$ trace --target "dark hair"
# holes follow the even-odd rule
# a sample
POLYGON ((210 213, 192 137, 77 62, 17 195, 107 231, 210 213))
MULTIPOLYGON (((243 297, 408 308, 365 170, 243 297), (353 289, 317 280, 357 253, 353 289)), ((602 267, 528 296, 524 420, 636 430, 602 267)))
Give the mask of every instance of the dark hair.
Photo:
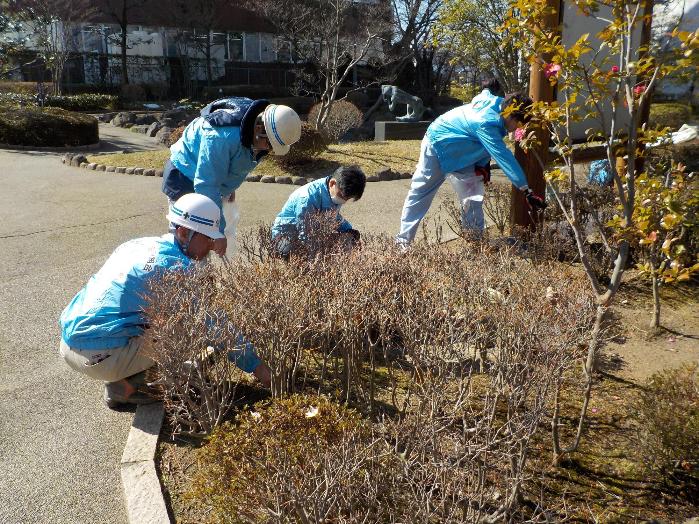
POLYGON ((500 96, 504 96, 504 92, 499 81, 495 78, 487 78, 481 82, 481 90, 488 89, 493 95, 500 96))
POLYGON ((356 165, 350 166, 341 166, 333 173, 332 177, 336 182, 340 191, 345 198, 359 200, 363 194, 366 183, 366 177, 363 171, 356 165))
POLYGON ((531 117, 531 107, 533 103, 531 98, 521 93, 513 93, 506 96, 501 107, 503 111, 510 106, 513 106, 508 115, 524 123, 528 123, 531 117))

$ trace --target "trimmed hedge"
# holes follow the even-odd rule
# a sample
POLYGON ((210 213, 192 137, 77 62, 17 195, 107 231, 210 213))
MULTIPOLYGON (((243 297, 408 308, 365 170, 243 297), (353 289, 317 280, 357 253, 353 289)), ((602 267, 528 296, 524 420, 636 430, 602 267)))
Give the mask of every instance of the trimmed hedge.
POLYGON ((690 120, 692 111, 690 106, 686 104, 676 103, 661 103, 651 104, 649 120, 649 124, 654 127, 659 127, 663 128, 668 127, 673 131, 677 130, 684 124, 690 120))
MULTIPOLYGON (((55 107, 71 111, 89 111, 112 110, 116 108, 118 104, 118 97, 113 95, 95 94, 86 93, 77 95, 69 95, 47 96, 45 100, 45 107, 55 107)), ((0 105, 22 105, 30 107, 37 107, 36 93, 31 94, 14 92, 0 92, 0 105)))
POLYGON ((94 117, 57 108, 0 108, 0 143, 26 146, 53 147, 76 146, 93 144, 99 142, 98 122, 94 117))

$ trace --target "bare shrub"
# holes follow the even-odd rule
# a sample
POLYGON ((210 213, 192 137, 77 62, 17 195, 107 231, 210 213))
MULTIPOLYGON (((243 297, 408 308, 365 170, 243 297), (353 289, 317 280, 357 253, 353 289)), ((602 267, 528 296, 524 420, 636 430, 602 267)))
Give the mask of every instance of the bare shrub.
POLYGON ((384 442, 372 436, 370 428, 353 412, 322 397, 295 396, 254 407, 255 411, 241 416, 236 426, 224 426, 214 433, 201 453, 202 467, 194 482, 193 495, 211 502, 211 520, 219 522, 345 522, 378 521, 388 508, 381 507, 384 489, 389 479, 391 457, 384 442))
POLYGON ((181 137, 184 131, 185 126, 180 126, 172 130, 165 141, 165 146, 169 147, 175 144, 181 137))
POLYGON ((504 236, 509 227, 512 189, 509 185, 495 183, 491 183, 486 186, 486 192, 483 204, 484 215, 492 222, 501 236, 504 236))
POLYGON ((236 387, 241 378, 241 373, 227 357, 229 350, 238 349, 241 343, 240 336, 232 327, 213 301, 221 291, 217 289, 217 276, 213 267, 204 267, 189 273, 169 272, 151 282, 149 305, 146 312, 151 330, 157 337, 152 357, 156 363, 157 382, 162 390, 165 403, 175 433, 194 435, 206 435, 224 420, 233 407, 236 387))
MULTIPOLYGON (((256 347, 258 355, 271 366, 274 397, 285 397, 297 390, 322 392, 376 419, 370 431, 362 424, 312 437, 325 422, 309 414, 308 400, 270 405, 270 412, 242 416, 239 425, 217 431, 217 440, 233 451, 229 463, 220 446, 207 451, 216 468, 207 470, 199 485, 215 491, 208 500, 219 500, 244 521, 316 521, 318 514, 340 522, 372 521, 401 522, 497 522, 530 518, 532 514, 521 505, 531 471, 528 460, 534 436, 547 424, 567 372, 583 352, 596 309, 582 277, 566 273, 566 268, 548 261, 535 265, 506 248, 497 250, 478 242, 443 245, 416 242, 408 253, 401 252, 390 238, 365 238, 360 249, 347 250, 317 237, 313 249, 286 262, 264 255, 266 239, 218 272, 208 272, 207 298, 195 298, 196 311, 216 312, 256 347), (220 471, 255 480, 242 483, 221 482, 220 471)), ((164 345, 190 345, 178 327, 160 323, 152 328, 164 345)), ((191 321, 180 315, 175 322, 190 325, 191 321)), ((160 299, 169 304, 173 299, 163 294, 160 299)))
MULTIPOLYGON (((358 127, 362 124, 363 114, 353 103, 345 100, 338 100, 333 102, 328 115, 325 121, 319 129, 331 143, 337 143, 340 138, 351 128, 358 127)), ((311 125, 316 125, 321 104, 316 104, 309 110, 308 121, 311 125)))
POLYGON ((292 167, 307 164, 319 156, 322 152, 326 150, 328 143, 327 138, 320 132, 314 128, 310 123, 302 123, 301 137, 299 141, 294 144, 286 155, 272 157, 275 161, 283 167, 292 167))
POLYGON ((643 461, 649 469, 662 475, 663 479, 671 484, 688 484, 695 495, 699 492, 699 375, 697 365, 686 365, 681 368, 659 372, 651 377, 642 391, 637 406, 637 415, 640 426, 640 451, 643 461))

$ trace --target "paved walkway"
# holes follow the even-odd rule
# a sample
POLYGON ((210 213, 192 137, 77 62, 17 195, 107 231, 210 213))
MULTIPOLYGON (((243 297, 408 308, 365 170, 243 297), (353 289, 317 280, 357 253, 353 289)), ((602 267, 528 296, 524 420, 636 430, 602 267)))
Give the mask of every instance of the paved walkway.
MULTIPOLYGON (((4 524, 27 523, 121 523, 125 520, 118 465, 133 413, 110 411, 101 402, 101 384, 70 371, 57 354, 59 335, 57 319, 65 305, 121 242, 141 236, 158 235, 165 231, 165 199, 160 191, 160 178, 101 173, 62 166, 57 153, 0 151, 3 185, 0 197, 0 300, 0 404, 0 522, 4 524)), ((347 205, 345 215, 361 231, 396 233, 409 180, 369 184, 361 202, 347 205)), ((269 223, 295 186, 246 182, 238 192, 242 212, 241 229, 251 227, 262 221, 269 223)), ((105 149, 144 148, 153 144, 147 137, 101 124, 105 149)), ((449 187, 441 193, 450 196, 449 187)))

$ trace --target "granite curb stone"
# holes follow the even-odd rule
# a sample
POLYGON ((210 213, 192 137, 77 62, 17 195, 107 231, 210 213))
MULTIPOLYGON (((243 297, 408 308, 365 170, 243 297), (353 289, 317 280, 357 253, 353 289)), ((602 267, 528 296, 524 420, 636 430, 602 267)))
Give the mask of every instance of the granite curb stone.
MULTIPOLYGON (((61 162, 67 165, 112 173, 145 176, 163 177, 163 170, 159 169, 139 167, 129 167, 100 164, 94 162, 88 163, 85 155, 77 153, 66 153, 61 158, 61 162)), ((262 175, 251 173, 246 176, 245 181, 250 182, 275 183, 289 185, 295 185, 302 186, 319 177, 310 177, 286 175, 262 175)), ((367 182, 374 182, 403 179, 412 179, 412 173, 400 173, 387 169, 375 174, 366 176, 367 182)))
POLYGON ((137 407, 121 460, 121 478, 129 524, 154 523, 169 523, 170 520, 155 466, 154 460, 159 436, 164 416, 164 408, 162 402, 137 407))

